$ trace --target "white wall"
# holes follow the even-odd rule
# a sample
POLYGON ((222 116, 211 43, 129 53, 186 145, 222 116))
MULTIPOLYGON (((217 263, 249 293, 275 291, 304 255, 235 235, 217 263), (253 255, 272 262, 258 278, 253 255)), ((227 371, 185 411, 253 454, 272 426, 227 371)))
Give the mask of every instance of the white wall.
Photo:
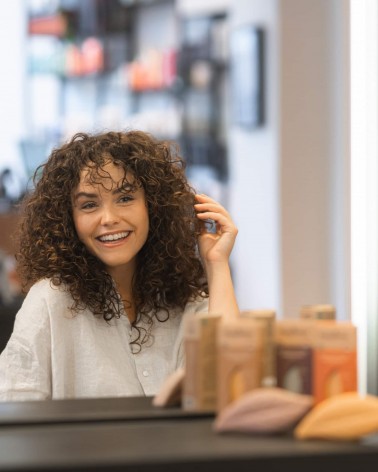
POLYGON ((284 298, 283 311, 286 316, 296 316, 300 305, 307 303, 332 303, 336 305, 340 317, 349 316, 347 302, 341 292, 339 277, 346 274, 343 262, 347 257, 345 234, 343 207, 348 197, 345 186, 344 169, 348 169, 349 153, 344 144, 349 124, 348 113, 342 105, 348 101, 340 100, 340 94, 344 94, 349 75, 345 68, 345 50, 348 44, 342 42, 345 33, 340 26, 343 16, 345 2, 324 0, 284 0, 281 4, 281 147, 282 258, 283 290, 284 298))
POLYGON ((331 277, 330 281, 332 298, 337 305, 340 319, 351 319, 351 282, 351 195, 351 105, 350 90, 351 84, 350 33, 350 0, 332 0, 331 21, 330 27, 334 30, 331 52, 331 65, 329 71, 331 75, 331 99, 332 103, 331 110, 332 117, 331 152, 331 167, 330 171, 332 188, 330 197, 331 211, 330 215, 331 239, 330 253, 331 265, 330 269, 331 277))
POLYGON ((281 305, 281 276, 279 249, 280 234, 279 215, 280 210, 279 199, 279 94, 279 51, 278 47, 279 35, 278 0, 241 0, 232 4, 230 20, 230 31, 245 24, 260 26, 265 30, 265 50, 267 51, 265 65, 266 89, 266 122, 263 127, 251 131, 240 128, 230 123, 229 150, 230 182, 230 210, 240 230, 233 255, 234 276, 239 304, 242 309, 265 308, 279 309, 281 305))
MULTIPOLYGON (((1 148, 0 155, 0 170, 8 166, 18 172, 25 173, 19 150, 19 139, 24 130, 24 120, 25 112, 24 108, 25 98, 24 92, 25 88, 23 80, 25 76, 25 44, 26 24, 23 0, 14 0, 10 2, 3 2, 1 7, 0 22, 0 56, 2 60, 0 67, 0 102, 1 106, 0 137, 1 148)), ((18 184, 14 181, 15 192, 18 193, 18 184)))
POLYGON ((232 126, 230 141, 230 164, 232 168, 232 212, 240 227, 235 257, 235 278, 241 308, 274 307, 280 316, 296 317, 302 305, 310 303, 330 303, 335 304, 340 318, 349 317, 349 182, 349 112, 347 92, 349 88, 348 56, 348 3, 343 0, 243 0, 232 5, 231 28, 246 22, 265 26, 267 37, 266 51, 267 123, 259 130, 244 131, 232 126))

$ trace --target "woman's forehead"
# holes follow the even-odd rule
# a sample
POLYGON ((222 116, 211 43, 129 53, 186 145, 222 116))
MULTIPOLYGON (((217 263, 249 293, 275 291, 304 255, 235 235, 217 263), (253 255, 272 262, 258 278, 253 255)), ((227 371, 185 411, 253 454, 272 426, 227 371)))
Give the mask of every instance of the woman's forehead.
POLYGON ((99 186, 107 188, 112 188, 122 186, 126 183, 133 185, 135 184, 135 178, 131 171, 127 171, 120 165, 115 164, 113 161, 108 160, 102 166, 90 165, 83 168, 80 173, 80 181, 79 186, 99 186))

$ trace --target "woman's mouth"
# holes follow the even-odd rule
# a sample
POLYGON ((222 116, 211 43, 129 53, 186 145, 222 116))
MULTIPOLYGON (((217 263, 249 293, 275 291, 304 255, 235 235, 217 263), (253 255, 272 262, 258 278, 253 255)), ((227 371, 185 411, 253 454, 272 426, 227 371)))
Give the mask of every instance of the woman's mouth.
POLYGON ((131 231, 123 231, 125 232, 121 232, 112 234, 105 234, 96 238, 97 239, 101 242, 106 243, 116 243, 121 241, 125 239, 129 236, 130 232, 131 231))

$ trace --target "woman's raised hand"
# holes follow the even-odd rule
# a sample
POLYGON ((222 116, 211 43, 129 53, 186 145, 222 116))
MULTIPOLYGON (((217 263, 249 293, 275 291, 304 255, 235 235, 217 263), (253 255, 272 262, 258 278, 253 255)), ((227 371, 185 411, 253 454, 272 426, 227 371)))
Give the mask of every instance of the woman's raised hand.
POLYGON ((197 202, 194 206, 197 213, 197 217, 202 221, 213 220, 215 225, 215 233, 204 230, 199 237, 199 247, 201 256, 205 264, 209 264, 223 262, 228 262, 238 231, 231 217, 224 207, 216 201, 204 194, 196 194, 195 198, 197 202))

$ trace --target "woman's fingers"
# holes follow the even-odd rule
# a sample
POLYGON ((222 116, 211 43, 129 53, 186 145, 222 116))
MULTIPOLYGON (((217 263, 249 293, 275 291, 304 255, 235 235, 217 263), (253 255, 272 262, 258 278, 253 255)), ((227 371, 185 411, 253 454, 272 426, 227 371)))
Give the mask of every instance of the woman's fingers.
POLYGON ((231 216, 223 206, 214 200, 209 197, 202 195, 196 195, 196 200, 202 200, 198 203, 194 204, 195 209, 198 213, 199 214, 206 212, 211 212, 224 214, 226 216, 231 220, 231 216))
POLYGON ((219 235, 222 231, 229 232, 237 231, 235 226, 230 215, 224 207, 214 200, 207 196, 201 194, 196 196, 197 201, 201 201, 201 203, 196 203, 194 206, 197 213, 197 217, 203 221, 208 220, 213 220, 215 223, 217 232, 219 235))
POLYGON ((198 219, 202 221, 209 221, 213 222, 215 231, 209 232, 205 230, 200 238, 200 246, 201 254, 207 262, 227 260, 232 249, 238 230, 229 214, 224 207, 214 200, 207 196, 199 195, 197 199, 200 203, 194 204, 198 219))
POLYGON ((203 220, 211 219, 215 221, 215 222, 219 224, 223 227, 233 226, 233 225, 232 221, 228 218, 228 216, 223 214, 219 212, 208 211, 204 211, 206 212, 197 213, 197 217, 203 220))

